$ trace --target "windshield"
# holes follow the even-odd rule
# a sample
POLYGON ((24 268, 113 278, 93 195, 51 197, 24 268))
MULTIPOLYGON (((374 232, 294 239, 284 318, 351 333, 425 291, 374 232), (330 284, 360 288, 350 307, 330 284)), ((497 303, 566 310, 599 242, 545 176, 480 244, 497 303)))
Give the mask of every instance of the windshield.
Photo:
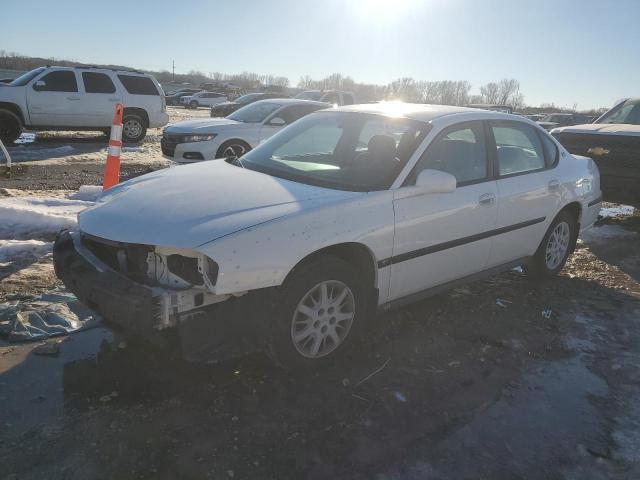
POLYGON ((385 190, 389 188, 431 126, 422 122, 370 114, 347 112, 318 112, 299 120, 241 158, 242 166, 274 176, 303 183, 341 190, 356 191, 385 190))
POLYGON ((15 79, 7 85, 12 86, 23 86, 30 82, 34 77, 38 75, 45 70, 45 67, 39 67, 24 74, 15 79))
POLYGON ((239 109, 227 117, 232 120, 245 123, 259 123, 265 120, 267 116, 282 106, 280 105, 282 104, 263 101, 252 103, 239 109))
POLYGON ((545 122, 560 123, 567 119, 566 118, 565 116, 561 115, 555 115, 551 114, 553 115, 547 115, 541 120, 545 122))
POLYGON ((621 124, 627 124, 640 125, 640 99, 635 99, 633 100, 628 100, 621 103, 604 114, 601 118, 596 121, 596 123, 621 124))
POLYGON ((316 101, 320 100, 322 93, 319 91, 305 91, 295 96, 295 98, 300 99, 308 100, 312 100, 316 101))

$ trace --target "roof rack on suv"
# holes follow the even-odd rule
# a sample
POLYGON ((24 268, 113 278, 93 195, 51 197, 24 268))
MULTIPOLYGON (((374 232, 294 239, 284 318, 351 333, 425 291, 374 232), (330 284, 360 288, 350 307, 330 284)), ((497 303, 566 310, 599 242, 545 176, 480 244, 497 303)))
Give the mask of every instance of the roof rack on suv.
POLYGON ((104 67, 93 65, 88 65, 84 66, 75 66, 70 68, 81 69, 97 69, 108 70, 116 72, 124 72, 131 73, 144 74, 144 72, 135 69, 123 68, 116 68, 104 67))

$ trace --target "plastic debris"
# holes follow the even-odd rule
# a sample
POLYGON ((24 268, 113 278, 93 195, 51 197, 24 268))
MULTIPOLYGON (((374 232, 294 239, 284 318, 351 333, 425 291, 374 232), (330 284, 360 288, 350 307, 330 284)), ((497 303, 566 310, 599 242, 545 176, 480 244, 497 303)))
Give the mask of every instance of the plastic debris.
POLYGON ((54 292, 40 296, 35 300, 22 302, 18 301, 0 304, 0 335, 4 336, 11 342, 23 342, 41 340, 52 337, 59 336, 95 327, 100 323, 101 318, 80 303, 74 295, 63 292, 54 292))
POLYGON ((550 319, 553 313, 551 309, 547 309, 542 311, 542 317, 546 319, 550 319))
POLYGON ((407 400, 404 394, 400 393, 402 392, 394 392, 394 396, 397 400, 402 402, 406 402, 407 400))
POLYGON ((498 298, 497 300, 496 298, 496 305, 497 305, 503 308, 507 308, 508 304, 512 303, 511 301, 503 299, 498 298))

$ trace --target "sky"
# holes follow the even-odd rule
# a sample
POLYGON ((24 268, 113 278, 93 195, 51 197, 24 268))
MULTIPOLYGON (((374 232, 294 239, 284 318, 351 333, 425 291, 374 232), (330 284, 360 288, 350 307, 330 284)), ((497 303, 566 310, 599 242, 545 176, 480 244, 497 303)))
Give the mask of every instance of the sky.
POLYGON ((176 73, 192 71, 236 73, 244 71, 287 76, 294 86, 303 74, 318 79, 336 72, 351 76, 356 82, 384 84, 401 77, 412 77, 418 80, 468 80, 473 86, 471 93, 479 93, 480 85, 505 78, 518 78, 527 105, 538 105, 542 102, 583 109, 611 106, 619 97, 640 96, 640 0, 601 1, 593 0, 184 0, 105 0, 28 1, 2 0, 0 10, 0 50, 48 58, 69 59, 88 63, 115 64, 150 70, 170 70, 175 59, 176 73))

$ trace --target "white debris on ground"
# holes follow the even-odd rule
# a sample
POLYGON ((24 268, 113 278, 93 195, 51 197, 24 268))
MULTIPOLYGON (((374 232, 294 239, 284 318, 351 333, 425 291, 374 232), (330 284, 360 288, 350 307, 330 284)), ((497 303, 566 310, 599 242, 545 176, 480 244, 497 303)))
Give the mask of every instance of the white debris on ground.
POLYGON ((611 206, 602 207, 600 211, 599 215, 604 218, 613 218, 626 216, 634 214, 635 208, 627 205, 623 205, 607 204, 611 206))
POLYGON ((77 213, 91 206, 103 189, 98 186, 82 186, 77 192, 61 191, 50 191, 42 192, 4 189, 0 198, 0 266, 5 266, 29 259, 38 259, 50 254, 55 236, 62 229, 74 227, 77 223, 77 213))

